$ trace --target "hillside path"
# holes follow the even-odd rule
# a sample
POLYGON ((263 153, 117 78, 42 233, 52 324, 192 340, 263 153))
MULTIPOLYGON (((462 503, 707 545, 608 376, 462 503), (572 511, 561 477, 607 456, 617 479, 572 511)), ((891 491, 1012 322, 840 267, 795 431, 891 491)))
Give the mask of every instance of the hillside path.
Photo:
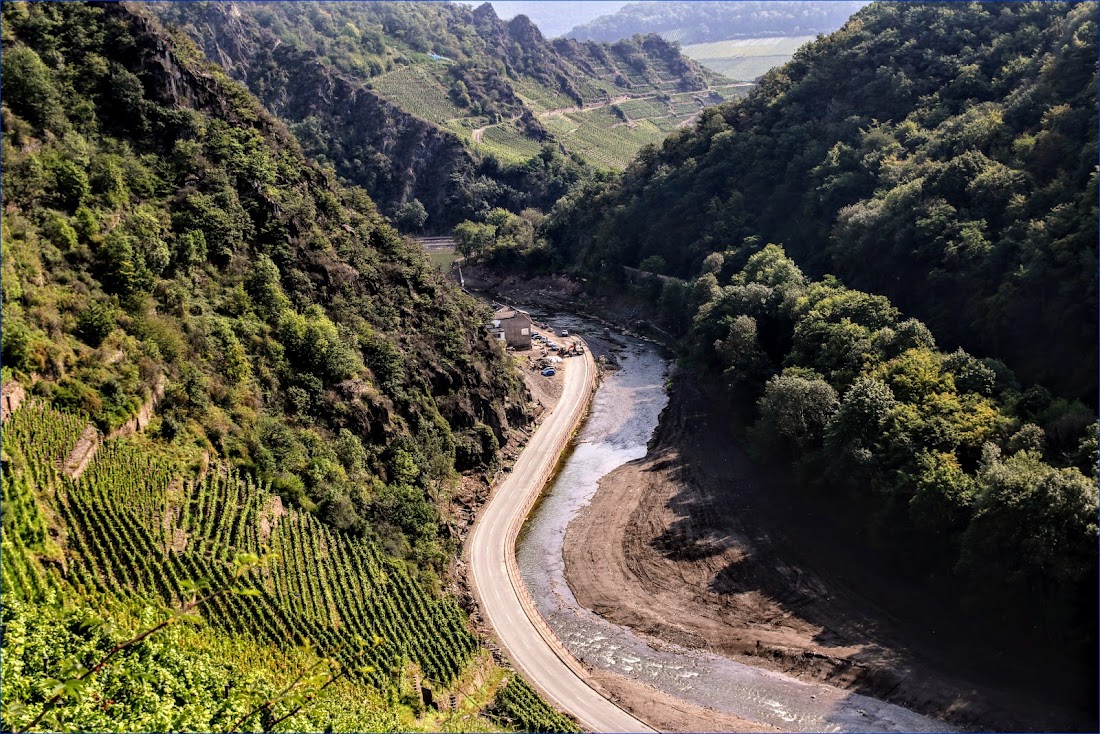
POLYGON ((589 674, 558 640, 538 612, 523 583, 515 556, 515 544, 520 528, 554 470, 560 456, 585 413, 595 385, 596 366, 589 348, 582 357, 566 359, 563 393, 555 408, 534 433, 506 480, 497 488, 471 533, 467 546, 472 586, 484 616, 501 647, 517 669, 549 700, 575 717, 585 729, 601 732, 650 732, 654 730, 616 705, 598 691, 589 674))

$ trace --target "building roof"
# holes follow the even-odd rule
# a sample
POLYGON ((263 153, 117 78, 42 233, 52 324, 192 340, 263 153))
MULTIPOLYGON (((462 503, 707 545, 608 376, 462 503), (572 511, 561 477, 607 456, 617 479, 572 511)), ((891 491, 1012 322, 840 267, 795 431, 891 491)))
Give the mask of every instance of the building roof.
POLYGON ((530 319, 530 315, 526 312, 521 310, 509 307, 502 307, 495 312, 493 318, 495 320, 506 320, 520 316, 530 319))

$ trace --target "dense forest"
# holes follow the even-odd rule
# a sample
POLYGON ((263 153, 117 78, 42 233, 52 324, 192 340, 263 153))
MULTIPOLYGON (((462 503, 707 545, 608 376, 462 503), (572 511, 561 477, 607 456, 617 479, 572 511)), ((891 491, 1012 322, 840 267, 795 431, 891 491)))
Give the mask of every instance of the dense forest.
MULTIPOLYGON (((442 280, 420 252, 397 235, 362 191, 341 187, 331 174, 308 162, 287 130, 183 40, 180 52, 162 62, 137 41, 104 55, 111 24, 87 38, 62 36, 54 30, 80 24, 49 10, 22 11, 17 4, 7 14, 5 29, 17 39, 4 55, 4 372, 34 383, 34 392, 60 407, 86 412, 105 434, 118 429, 164 383, 156 433, 181 446, 214 452, 274 482, 287 499, 314 506, 338 527, 368 530, 384 504, 408 503, 410 513, 427 512, 427 491, 451 472, 491 465, 494 450, 481 451, 487 430, 493 447, 509 427, 524 420, 522 397, 502 358, 477 331, 478 305, 442 280)), ((431 527, 408 522, 408 539, 426 559, 439 551, 431 527)), ((134 20, 146 44, 161 40, 151 20, 134 20)))
POLYGON ((842 26, 849 17, 868 3, 861 1, 837 2, 730 1, 665 2, 630 3, 616 12, 576 26, 564 35, 573 39, 612 42, 641 33, 655 33, 684 45, 740 38, 810 35, 832 32, 842 26))
POLYGON ((548 234, 562 260, 605 273, 655 257, 668 275, 695 277, 709 253, 722 253, 740 265, 766 242, 778 242, 813 277, 832 272, 851 286, 888 296, 901 308, 928 323, 944 343, 1004 359, 1025 380, 1095 404, 1097 348, 1096 147, 1096 4, 878 4, 862 10, 841 30, 799 50, 792 62, 767 74, 747 100, 706 111, 697 125, 669 136, 662 146, 644 150, 617 184, 576 194, 577 207, 561 206, 548 222, 548 234))
POLYGON ((506 685, 440 580, 458 542, 447 502, 458 472, 491 472, 508 431, 528 422, 526 393, 504 353, 480 328, 486 308, 443 280, 419 248, 400 237, 363 190, 342 185, 332 171, 307 160, 292 133, 182 35, 171 36, 147 13, 121 4, 3 4, 3 376, 5 397, 27 396, 5 422, 3 438, 4 729, 101 730, 440 730, 439 705, 426 712, 421 683, 455 691, 470 664, 486 675, 477 699, 448 709, 479 729, 525 718, 559 730, 573 725, 515 683, 506 685))
POLYGON ((792 467, 802 485, 836 498, 837 522, 867 536, 871 551, 890 554, 900 572, 950 590, 960 607, 998 629, 1077 660, 1095 674, 1097 539, 1096 309, 1096 4, 875 4, 858 13, 843 29, 802 49, 791 63, 768 74, 748 99, 705 111, 698 124, 643 152, 620 178, 586 182, 555 207, 526 248, 512 248, 498 226, 478 251, 500 263, 517 258, 535 268, 571 267, 598 289, 639 294, 698 367, 720 376, 743 410, 732 419, 762 460, 792 467))
POLYGON ((893 555, 900 573, 936 578, 954 591, 962 607, 1025 637, 1079 651, 1095 642, 1097 551, 1097 423, 1092 411, 1038 387, 1024 388, 1002 361, 938 347, 932 332, 921 321, 905 317, 887 298, 847 288, 831 276, 811 282, 777 245, 767 245, 739 267, 737 257, 715 253, 707 258, 704 274, 691 283, 653 281, 651 289, 672 328, 681 328, 694 358, 707 369, 720 374, 743 405, 748 440, 764 458, 793 465, 804 484, 837 497, 837 517, 860 518, 874 548, 893 555))
MULTIPOLYGON (((573 141, 547 128, 535 113, 546 108, 605 103, 615 97, 681 94, 714 103, 704 90, 715 77, 656 36, 624 40, 614 45, 547 40, 524 15, 502 22, 487 3, 477 8, 454 3, 188 3, 155 5, 155 10, 166 23, 184 30, 233 77, 247 84, 273 113, 290 123, 308 154, 332 165, 342 178, 368 189, 387 215, 397 215, 408 205, 423 207, 429 231, 444 231, 463 219, 503 206, 515 212, 530 207, 546 210, 590 169, 588 163, 575 154, 573 141), (491 128, 495 148, 472 133, 491 128)), ((601 144, 613 148, 624 144, 615 138, 601 144)), ((653 127, 651 140, 659 140, 661 132, 653 127)))

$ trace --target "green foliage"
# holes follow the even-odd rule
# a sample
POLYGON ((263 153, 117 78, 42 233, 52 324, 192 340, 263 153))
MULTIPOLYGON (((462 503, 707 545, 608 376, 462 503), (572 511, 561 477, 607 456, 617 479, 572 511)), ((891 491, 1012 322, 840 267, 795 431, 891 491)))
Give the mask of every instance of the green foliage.
POLYGON ((278 333, 292 365, 305 369, 329 381, 342 381, 363 369, 362 361, 358 353, 342 339, 335 324, 317 306, 311 306, 304 315, 286 311, 278 321, 278 333))
MULTIPOLYGON (((407 662, 415 662, 429 679, 446 686, 455 679, 478 646, 453 600, 439 598, 414 581, 404 564, 382 556, 373 543, 347 533, 330 530, 308 513, 286 508, 263 486, 222 466, 213 466, 204 478, 183 480, 170 451, 130 439, 107 440, 78 481, 64 479, 57 468, 84 428, 81 417, 57 412, 33 401, 19 410, 4 429, 4 453, 15 464, 4 467, 5 504, 4 563, 5 584, 22 591, 22 598, 48 605, 48 589, 59 579, 33 557, 48 552, 38 502, 44 502, 66 533, 65 578, 77 593, 92 596, 108 590, 125 598, 134 593, 170 605, 175 600, 195 598, 188 578, 207 578, 215 590, 258 585, 246 594, 213 594, 198 611, 219 634, 248 636, 261 645, 288 651, 304 643, 335 657, 341 666, 368 666, 350 677, 360 685, 385 695, 407 662), (227 568, 266 549, 273 550, 262 575, 245 577, 227 568), (357 641, 379 638, 369 646, 357 641), (63 488, 64 502, 55 499, 63 488)), ((408 532, 434 532, 434 510, 412 486, 379 488, 379 509, 392 495, 398 503, 382 516, 386 522, 406 522, 408 532)), ((173 700, 186 701, 197 695, 191 715, 213 716, 214 728, 225 728, 247 709, 211 705, 201 683, 198 691, 178 692, 173 700)), ((115 697, 120 709, 95 708, 107 720, 122 726, 128 715, 183 715, 172 708, 148 710, 143 703, 123 704, 148 688, 115 697)), ((5 701, 40 702, 29 689, 5 687, 5 701)), ((394 481, 413 482, 418 471, 407 455, 394 481)), ((236 695, 225 700, 224 677, 210 690, 222 693, 217 700, 234 705, 236 695)), ((91 679, 97 685, 115 686, 112 667, 106 680, 91 679)), ((184 665, 188 655, 173 648, 175 665, 184 665)), ((358 453, 353 441, 344 437, 345 452, 358 453)), ((75 653, 89 669, 91 652, 75 653)), ((176 673, 157 680, 157 685, 170 685, 176 673)), ((25 667, 31 679, 48 672, 25 667)), ((137 662, 150 650, 134 647, 137 662)), ((125 674, 115 682, 123 690, 129 685, 125 674)), ((62 647, 68 642, 47 639, 42 643, 62 647)), ((44 666, 56 665, 57 656, 41 661, 44 666)), ((61 714, 73 708, 66 699, 61 714)))
POLYGON ((62 127, 64 119, 58 92, 54 85, 50 70, 34 50, 25 46, 10 49, 4 54, 2 68, 5 89, 15 101, 7 103, 14 113, 26 119, 31 123, 41 128, 58 129, 62 127))
POLYGON ((907 568, 956 579, 955 597, 1017 632, 1075 644, 1091 638, 1083 601, 1096 571, 1095 427, 1082 409, 1037 387, 1022 393, 1012 374, 994 360, 980 360, 959 349, 947 355, 937 350, 929 329, 912 319, 904 319, 886 298, 844 288, 833 278, 808 283, 778 247, 769 246, 749 258, 723 289, 714 274, 725 268, 714 259, 692 288, 700 297, 689 336, 697 352, 722 371, 742 401, 754 400, 758 418, 750 433, 761 450, 777 459, 793 460, 810 485, 835 497, 840 511, 864 518, 879 550, 894 554, 907 568))
POLYGON ((531 687, 521 677, 513 676, 498 691, 489 711, 495 719, 515 728, 520 731, 531 732, 575 732, 580 730, 571 719, 559 713, 545 703, 531 687))
MULTIPOLYGON (((110 665, 80 686, 68 685, 71 692, 43 721, 41 726, 58 731, 112 730, 117 731, 224 731, 249 710, 255 696, 275 697, 308 659, 299 653, 233 639, 208 629, 194 630, 184 626, 173 626, 113 659, 110 665), (270 667, 255 666, 257 660, 264 660, 270 667)), ((25 724, 42 705, 45 692, 63 683, 60 679, 106 655, 117 644, 131 634, 125 627, 153 624, 159 615, 151 606, 112 604, 108 623, 102 611, 82 602, 65 606, 53 601, 38 605, 8 599, 4 606, 2 619, 6 653, 3 660, 5 729, 25 724)), ((369 690, 354 684, 343 684, 284 724, 286 730, 319 729, 330 725, 339 730, 386 731, 397 727, 397 720, 369 690)))
MULTIPOLYGON (((1044 623, 1053 627, 1074 621, 1066 611, 1082 600, 1086 587, 1094 587, 1097 534, 1097 489, 1095 481, 1082 475, 1074 468, 1056 469, 1042 462, 1037 453, 1022 451, 1002 460, 995 452, 988 452, 978 476, 979 490, 973 517, 963 539, 963 550, 960 565, 975 585, 975 596, 990 589, 1003 594, 1005 586, 1018 595, 1035 595, 1042 605, 1044 623)), ((1001 613, 1015 617, 1019 610, 1005 610, 1001 613)))
POLYGON ((461 223, 455 227, 453 234, 456 244, 456 250, 465 257, 474 259, 495 245, 496 228, 492 225, 467 221, 461 223))
POLYGON ((90 193, 91 189, 86 172, 75 161, 62 157, 54 157, 48 160, 45 168, 47 175, 51 177, 54 183, 54 200, 56 204, 70 211, 75 211, 90 193))
POLYGON ((533 258, 538 244, 535 240, 535 222, 541 218, 538 212, 526 210, 520 215, 513 214, 502 208, 496 208, 486 213, 484 222, 465 221, 456 226, 453 232, 457 252, 472 260, 483 260, 501 265, 514 265, 522 259, 533 258))
POLYGON ((823 436, 825 426, 838 408, 839 404, 836 392, 821 376, 796 368, 789 368, 767 382, 764 394, 759 403, 762 428, 771 431, 805 449, 817 444, 823 436))
POLYGON ((114 311, 109 305, 97 301, 89 305, 77 318, 76 335, 91 347, 98 347, 117 326, 114 311))
POLYGON ((667 264, 664 258, 659 255, 652 255, 642 260, 639 264, 638 269, 651 273, 658 274, 663 274, 667 268, 667 264))
POLYGON ((395 220, 401 229, 405 231, 418 231, 422 229, 428 220, 429 216, 427 211, 419 199, 414 199, 405 203, 398 211, 396 215, 395 220))
POLYGON ((438 449, 413 452, 418 471, 402 489, 434 512, 435 484, 453 473, 454 449, 446 447, 452 425, 469 426, 521 388, 505 378, 507 364, 478 334, 479 306, 443 282, 420 252, 388 226, 362 191, 346 188, 302 157, 295 140, 244 91, 203 60, 183 37, 169 37, 123 6, 27 5, 4 6, 5 58, 13 73, 4 83, 4 364, 18 378, 37 373, 36 391, 56 405, 85 411, 105 433, 122 426, 164 387, 157 409, 160 434, 179 446, 206 449, 273 482, 293 501, 363 535, 379 522, 398 547, 442 565, 445 547, 432 526, 423 533, 409 522, 367 521, 371 485, 387 473, 385 453, 396 437, 412 437, 425 422, 439 422, 438 449), (343 431, 352 432, 366 453, 351 476, 339 460, 321 448, 343 431), (149 65, 142 49, 156 49, 162 65, 149 65), (42 111, 51 98, 58 103, 49 116, 42 111))
MULTIPOLYGON (((647 257, 664 256, 671 275, 690 279, 705 271, 708 255, 724 253, 726 268, 735 269, 764 244, 781 241, 800 268, 816 279, 833 272, 854 288, 884 296, 931 327, 943 344, 1001 358, 1027 382, 1040 382, 1095 404, 1097 256, 1096 243, 1096 24, 1094 3, 970 4, 873 4, 860 10, 843 29, 803 46, 788 65, 771 70, 745 100, 703 110, 695 127, 672 132, 659 149, 642 150, 617 185, 573 201, 551 215, 545 235, 563 261, 612 278, 620 265, 635 266, 647 257)), ((864 350, 866 333, 834 333, 833 343, 864 350)), ((636 12, 676 15, 674 2, 636 12)), ((820 370, 854 370, 861 355, 848 364, 821 365, 820 370)), ((873 331, 882 327, 852 318, 853 323, 873 331)), ((827 321, 830 332, 842 331, 839 319, 827 321)), ((694 12, 742 12, 699 7, 694 12)))

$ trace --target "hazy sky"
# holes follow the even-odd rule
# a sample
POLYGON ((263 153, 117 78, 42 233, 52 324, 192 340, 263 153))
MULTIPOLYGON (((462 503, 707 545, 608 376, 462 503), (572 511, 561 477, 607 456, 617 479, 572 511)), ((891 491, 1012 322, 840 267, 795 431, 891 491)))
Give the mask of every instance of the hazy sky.
MULTIPOLYGON (((543 35, 549 38, 561 35, 578 25, 586 23, 600 16, 615 13, 618 9, 627 4, 628 0, 489 0, 498 16, 506 20, 520 14, 527 15, 539 28, 543 35)), ((459 0, 470 5, 480 5, 484 0, 459 0)))

